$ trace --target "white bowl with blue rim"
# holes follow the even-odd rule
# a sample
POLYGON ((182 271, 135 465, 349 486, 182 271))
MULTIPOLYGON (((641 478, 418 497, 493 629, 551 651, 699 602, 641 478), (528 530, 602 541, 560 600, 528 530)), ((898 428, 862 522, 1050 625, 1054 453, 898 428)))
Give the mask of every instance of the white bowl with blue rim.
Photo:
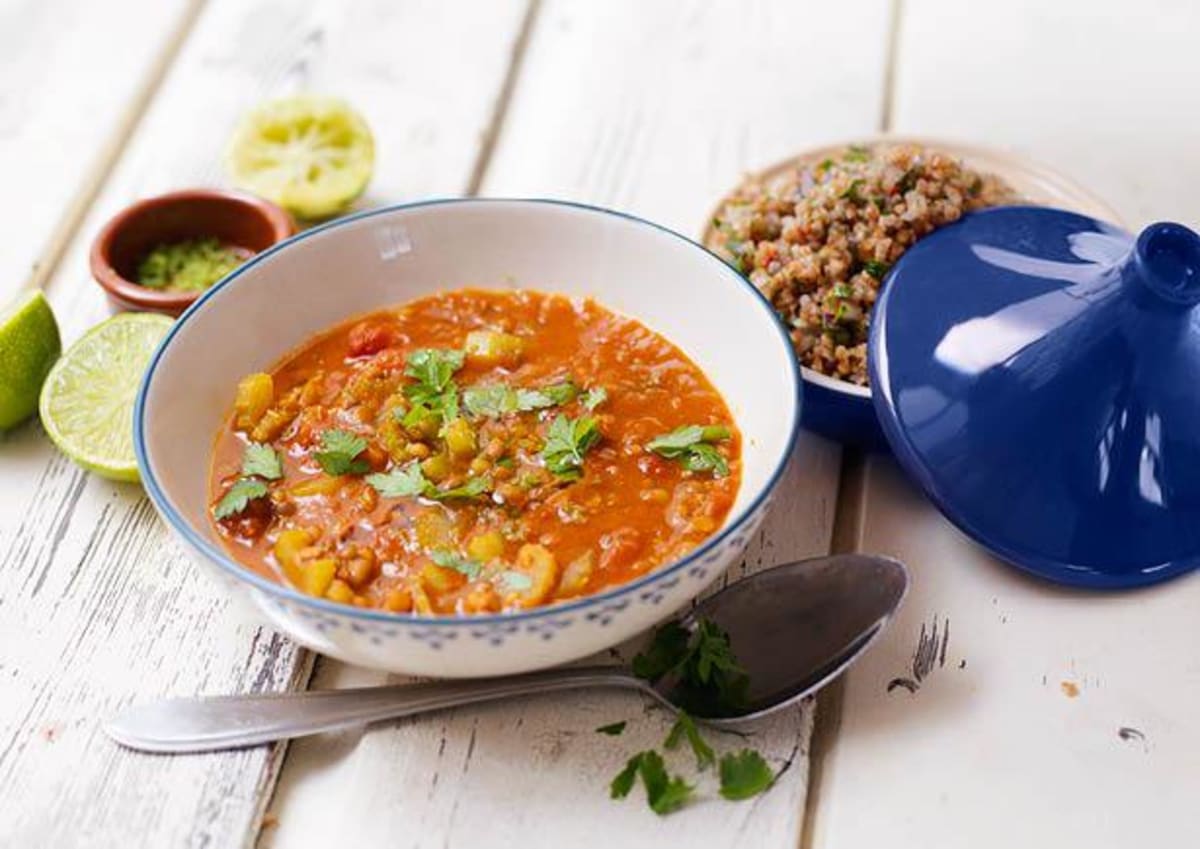
POLYGON ((555 201, 463 199, 389 207, 344 218, 306 232, 255 257, 211 289, 179 319, 153 357, 135 407, 134 441, 143 482, 157 510, 195 558, 281 631, 310 648, 355 664, 408 674, 461 677, 517 673, 575 660, 620 643, 680 610, 739 559, 763 518, 795 442, 800 416, 799 375, 788 339, 768 303, 734 270, 690 240, 654 224, 608 210, 555 201), (743 477, 737 498, 723 526, 693 552, 628 583, 582 599, 523 612, 470 617, 404 615, 345 606, 309 596, 258 574, 229 557, 207 518, 208 482, 214 438, 231 408, 237 382, 244 374, 267 369, 314 335, 350 317, 464 285, 497 289, 524 288, 595 298, 605 306, 638 319, 679 346, 707 374, 727 402, 743 437, 743 477))
MULTIPOLYGON (((809 149, 754 174, 756 181, 767 182, 799 166, 814 165, 853 146, 912 144, 954 156, 971 169, 1000 176, 1027 202, 1072 210, 1103 220, 1120 222, 1118 214, 1094 194, 1060 173, 1015 154, 971 144, 921 137, 881 135, 850 140, 809 149)), ((840 443, 873 451, 887 451, 888 445, 873 406, 871 389, 802 367, 801 371, 804 391, 802 425, 808 430, 840 443)), ((701 241, 708 244, 712 231, 714 218, 718 218, 725 203, 724 199, 706 219, 701 241)))

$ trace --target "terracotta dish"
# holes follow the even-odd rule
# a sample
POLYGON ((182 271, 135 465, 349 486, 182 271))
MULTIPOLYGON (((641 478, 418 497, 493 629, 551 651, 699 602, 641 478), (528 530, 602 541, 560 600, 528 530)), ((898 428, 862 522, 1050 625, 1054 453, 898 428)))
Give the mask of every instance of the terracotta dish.
POLYGON ((188 189, 137 201, 117 214, 101 230, 91 248, 90 263, 92 275, 117 308, 158 312, 177 317, 197 299, 203 292, 169 292, 150 289, 137 283, 137 267, 142 258, 157 246, 189 239, 216 238, 221 242, 256 254, 294 235, 295 226, 288 214, 275 204, 245 193, 214 189, 188 189))

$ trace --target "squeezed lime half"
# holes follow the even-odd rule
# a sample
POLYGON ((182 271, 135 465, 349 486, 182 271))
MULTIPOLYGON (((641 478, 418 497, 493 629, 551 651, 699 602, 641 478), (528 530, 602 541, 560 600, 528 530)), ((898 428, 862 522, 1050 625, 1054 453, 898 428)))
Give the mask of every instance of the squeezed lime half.
POLYGON ((246 116, 232 138, 227 155, 227 166, 232 180, 238 187, 273 201, 300 218, 317 219, 328 217, 343 210, 363 192, 372 174, 374 162, 374 141, 366 121, 344 101, 329 96, 298 95, 265 103, 246 116))
POLYGON ((0 430, 8 429, 26 419, 37 410, 39 394, 44 381, 61 352, 61 341, 57 323, 49 304, 38 289, 17 297, 12 303, 0 308, 0 430))
POLYGON ((116 316, 94 327, 68 349, 51 370, 42 388, 39 409, 44 428, 57 447, 78 465, 103 477, 124 481, 137 481, 139 477, 133 445, 133 407, 143 374, 154 351, 173 321, 162 315, 147 313, 124 313, 116 316))

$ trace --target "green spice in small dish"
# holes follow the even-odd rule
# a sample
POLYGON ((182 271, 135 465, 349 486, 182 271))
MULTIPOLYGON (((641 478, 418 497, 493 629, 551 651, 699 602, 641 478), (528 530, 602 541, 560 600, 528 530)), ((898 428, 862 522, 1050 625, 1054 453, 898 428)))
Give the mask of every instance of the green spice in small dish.
POLYGON ((206 290, 249 258, 250 252, 240 248, 224 245, 216 238, 200 238, 158 245, 143 258, 138 267, 137 282, 144 287, 167 292, 198 292, 206 290))

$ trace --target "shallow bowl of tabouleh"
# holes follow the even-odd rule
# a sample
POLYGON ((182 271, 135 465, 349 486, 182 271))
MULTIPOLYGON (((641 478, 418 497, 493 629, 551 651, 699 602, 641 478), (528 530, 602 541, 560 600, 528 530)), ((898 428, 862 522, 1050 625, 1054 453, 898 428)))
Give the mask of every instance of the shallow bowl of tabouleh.
POLYGON ((976 210, 1017 203, 1045 204, 1074 210, 1109 221, 1120 217, 1102 201, 1066 177, 1012 154, 941 140, 876 137, 814 148, 746 177, 708 216, 701 239, 706 247, 731 264, 765 295, 786 327, 801 368, 805 397, 803 424, 808 430, 843 443, 880 451, 887 447, 871 402, 866 351, 872 308, 893 266, 916 241, 976 210))

